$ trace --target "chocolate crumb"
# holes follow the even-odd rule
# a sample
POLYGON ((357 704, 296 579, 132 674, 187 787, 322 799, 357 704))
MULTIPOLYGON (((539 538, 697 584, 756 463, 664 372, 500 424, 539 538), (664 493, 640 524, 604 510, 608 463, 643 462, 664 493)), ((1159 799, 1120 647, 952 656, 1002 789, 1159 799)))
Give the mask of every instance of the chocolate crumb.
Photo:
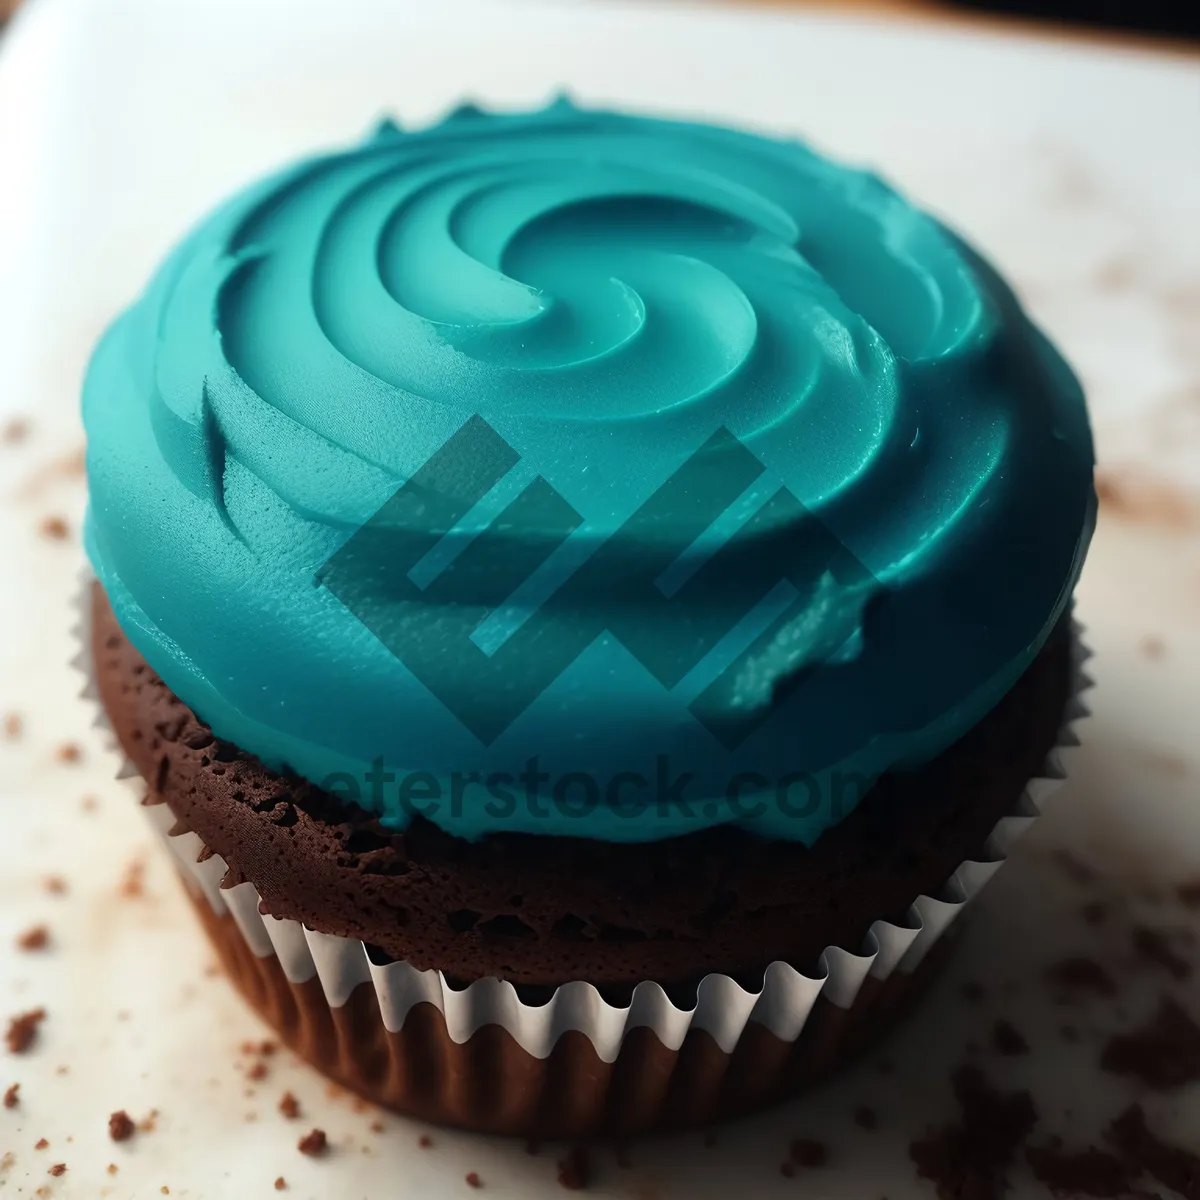
POLYGON ((120 895, 127 898, 140 898, 144 893, 144 885, 145 863, 142 859, 135 859, 126 866, 124 875, 118 889, 120 895))
POLYGON ((39 525, 39 531, 42 536, 52 540, 66 540, 70 534, 70 529, 65 519, 60 516, 55 515, 44 518, 39 525))
POLYGON ((119 1169, 118 1165, 114 1163, 109 1163, 106 1170, 109 1175, 115 1175, 118 1173, 119 1169))
POLYGON ((1192 970, 1191 964, 1174 951, 1163 932, 1139 925, 1133 932, 1134 950, 1142 959, 1165 970, 1176 980, 1181 982, 1186 980, 1191 976, 1192 970))
POLYGON ((48 1148, 49 1144, 48 1140, 42 1136, 34 1145, 35 1150, 43 1150, 48 1148))
POLYGON ((44 880, 43 886, 48 893, 58 895, 66 894, 67 888, 66 882, 59 876, 47 876, 44 880))
POLYGON ((3 1104, 5 1108, 10 1109, 17 1107, 19 1103, 19 1094, 20 1083, 14 1083, 8 1087, 3 1096, 3 1104))
POLYGON ((46 1016, 46 1010, 42 1007, 11 1017, 6 1034, 6 1042, 9 1052, 15 1054, 25 1053, 35 1042, 39 1026, 46 1016))
POLYGON ((280 1113, 287 1119, 294 1119, 300 1116, 301 1108, 298 1099, 289 1091, 284 1093, 279 1102, 278 1108, 280 1113))
POLYGON ((11 741, 19 740, 23 733, 24 725, 22 717, 16 711, 5 714, 3 721, 3 731, 5 739, 11 741))
POLYGON ((71 765, 77 764, 82 760, 83 754, 81 747, 75 742, 66 742, 59 746, 56 752, 56 758, 61 763, 71 765))
POLYGON ((383 1122, 378 1120, 372 1122, 369 1127, 371 1131, 377 1134, 382 1134, 385 1130, 385 1126, 383 1122))
POLYGON ((48 945, 49 937, 47 928, 43 924, 29 928, 17 938, 17 946, 20 950, 30 952, 43 950, 48 945))
POLYGON ((323 1155, 327 1150, 328 1144, 325 1132, 319 1128, 315 1128, 298 1141, 298 1148, 301 1153, 314 1157, 323 1155))
POLYGON ((258 1061, 251 1066, 247 1071, 247 1077, 252 1080, 260 1080, 265 1079, 268 1073, 268 1068, 264 1062, 258 1061))
POLYGON ((1134 1077, 1151 1089, 1166 1090, 1200 1080, 1200 1028, 1185 1010, 1174 1000, 1164 997, 1155 1016, 1139 1030, 1126 1034, 1117 1034, 1110 1038, 1102 1053, 1101 1066, 1110 1073, 1134 1077))
POLYGON ((978 1067, 963 1066, 954 1073, 953 1084, 961 1115, 958 1122, 930 1132, 910 1145, 910 1156, 920 1176, 934 1182, 940 1200, 999 1200, 1007 1191, 1006 1173, 1018 1149, 1037 1122, 1037 1113, 1028 1091, 1001 1093, 993 1088, 978 1067))
POLYGON ((136 1128, 133 1121, 125 1110, 119 1110, 110 1114, 108 1122, 108 1129, 111 1140, 118 1142, 127 1140, 134 1135, 136 1128))
POLYGON ((1166 648, 1164 640, 1156 634, 1146 634, 1138 641, 1138 650, 1145 657, 1152 660, 1158 660, 1164 656, 1166 648))
POLYGON ((58 1177, 66 1173, 67 1168, 65 1163, 58 1163, 51 1166, 48 1171, 51 1176, 58 1177))
POLYGON ((1054 1195, 1082 1196, 1102 1198, 1116 1198, 1128 1195, 1136 1181, 1136 1174, 1124 1161, 1093 1146, 1081 1151, 1066 1152, 1058 1144, 1043 1148, 1029 1148, 1026 1158, 1035 1176, 1054 1195))
POLYGON ((992 1033, 992 1043, 997 1052, 1004 1056, 1019 1056, 1027 1054, 1030 1048, 1028 1043, 1022 1034, 1009 1021, 1001 1019, 995 1023, 992 1033))
POLYGON ((1116 986, 1106 969, 1094 960, 1083 956, 1068 957, 1051 966, 1046 973, 1049 980, 1052 984, 1065 990, 1076 991, 1093 991, 1102 995, 1110 996, 1116 993, 1116 986))
POLYGON ((587 1150, 580 1146, 576 1146, 569 1151, 565 1158, 558 1162, 558 1182, 561 1187, 568 1190, 582 1190, 588 1188, 591 1178, 591 1166, 587 1150))
POLYGON ((482 1189, 483 1183, 477 1172, 471 1171, 465 1176, 465 1180, 468 1186, 475 1189, 482 1189))
POLYGON ((274 1190, 279 1191, 285 1190, 287 1188, 287 1184, 285 1178, 279 1175, 274 1182, 274 1190))
POLYGON ((1200 1156, 1189 1150, 1164 1142, 1146 1126, 1144 1110, 1136 1103, 1114 1120, 1108 1132, 1109 1138, 1119 1150, 1165 1186, 1180 1194, 1187 1200, 1200 1200, 1200 1156))
POLYGON ((268 1057, 274 1055, 277 1051, 278 1047, 277 1043, 271 1040, 263 1040, 258 1047, 258 1052, 262 1055, 268 1057))
POLYGON ((879 1121, 877 1112, 869 1106, 862 1105, 856 1108, 854 1114, 855 1123, 861 1128, 867 1131, 875 1131, 878 1127, 879 1121))
POLYGON ((829 1150, 825 1144, 817 1140, 805 1138, 796 1138, 791 1143, 789 1149, 790 1160, 798 1166, 806 1168, 819 1168, 827 1165, 829 1158, 829 1150))
POLYGON ((10 445, 14 445, 24 441, 30 432, 30 422, 24 417, 13 417, 6 422, 0 433, 0 442, 10 445))
POLYGON ((432 1147, 434 1143, 432 1137, 427 1134, 421 1134, 418 1139, 418 1145, 420 1148, 427 1149, 432 1147))

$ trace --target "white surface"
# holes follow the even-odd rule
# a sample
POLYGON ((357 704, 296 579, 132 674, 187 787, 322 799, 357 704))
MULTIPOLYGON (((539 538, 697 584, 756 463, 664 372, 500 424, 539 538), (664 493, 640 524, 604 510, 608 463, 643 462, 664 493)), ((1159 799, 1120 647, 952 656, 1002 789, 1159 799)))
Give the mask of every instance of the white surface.
MULTIPOLYGON (((1084 1140, 1129 1094, 1095 1071, 1096 1041, 1070 1046, 1055 1034, 1064 1017, 1037 978, 1047 961, 1085 948, 1131 976, 1118 1006, 1137 1021, 1162 989, 1160 978, 1132 968, 1125 924, 1087 930, 1075 915, 1083 896, 1051 862, 1051 847, 1067 841, 1105 867, 1102 889, 1144 906, 1143 892, 1200 871, 1200 766, 1192 755, 1200 685, 1200 498, 1185 489, 1200 479, 1200 67, 1196 61, 811 15, 630 6, 269 2, 265 0, 35 0, 0 49, 0 430, 11 412, 33 419, 29 440, 0 450, 0 711, 24 715, 25 737, 0 748, 0 1016, 45 1003, 50 1015, 33 1052, 0 1059, 0 1088, 21 1081, 21 1106, 0 1112, 0 1195, 76 1197, 266 1197, 282 1173, 293 1197, 559 1196, 551 1147, 534 1158, 503 1142, 435 1132, 433 1148, 418 1149, 416 1126, 356 1108, 281 1054, 261 1084, 240 1074, 238 1044, 265 1033, 220 978, 140 814, 117 783, 65 660, 79 545, 38 536, 41 518, 62 513, 76 530, 85 494, 72 457, 81 443, 75 396, 90 343, 184 225, 231 187, 299 151, 357 137, 383 109, 416 123, 467 94, 505 105, 534 102, 566 83, 583 99, 720 117, 802 134, 840 156, 872 162, 993 255, 1080 370, 1091 395, 1101 461, 1127 503, 1106 505, 1079 597, 1100 683, 1077 775, 983 901, 950 978, 884 1051, 898 1070, 885 1079, 868 1062, 801 1103, 722 1131, 711 1150, 695 1135, 633 1148, 630 1171, 600 1151, 594 1195, 660 1200, 804 1194, 817 1200, 912 1200, 933 1195, 908 1164, 908 1140, 950 1110, 945 1075, 986 1032, 1001 993, 1038 1054, 989 1064, 999 1079, 1035 1083, 1047 1126, 1084 1140), (777 1171, 795 1134, 829 1138, 834 1164, 800 1181, 777 1171), (105 1137, 108 1112, 161 1110, 156 1129, 118 1147, 105 1137), (50 925, 53 946, 41 956, 16 953, 12 937, 37 920, 50 925), (327 1129, 336 1151, 322 1162, 300 1157, 294 1143, 314 1123, 327 1129), (127 862, 147 854, 146 895, 118 894, 127 862), (859 1102, 877 1106, 885 1126, 867 1135, 848 1116, 859 1102), (274 1107, 285 1087, 301 1097, 306 1118, 285 1123, 274 1107), (959 999, 965 978, 986 980, 989 1002, 977 1009, 959 999), (59 764, 54 749, 68 739, 86 747, 82 765, 59 764), (52 871, 69 880, 67 895, 48 895, 40 883, 52 871), (1158 658, 1138 649, 1146 634, 1162 639, 1158 658), (479 1171, 487 1191, 466 1188, 467 1170, 479 1171)), ((1199 1096, 1159 1099, 1152 1108, 1164 1129, 1200 1128, 1199 1096)), ((1070 1020, 1109 1029, 1119 1016, 1101 1003, 1070 1020)), ((1146 907, 1153 919, 1184 923, 1183 912, 1146 907)), ((1015 1197, 1042 1195, 1019 1170, 1015 1197)))

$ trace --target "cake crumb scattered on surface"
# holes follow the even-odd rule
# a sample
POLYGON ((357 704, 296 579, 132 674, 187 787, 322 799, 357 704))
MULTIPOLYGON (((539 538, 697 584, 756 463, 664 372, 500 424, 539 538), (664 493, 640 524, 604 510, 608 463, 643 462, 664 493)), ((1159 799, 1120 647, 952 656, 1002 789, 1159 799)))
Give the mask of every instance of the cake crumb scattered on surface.
POLYGON ((19 1095, 20 1083, 13 1083, 6 1090, 3 1097, 3 1104, 5 1108, 10 1109, 17 1107, 19 1103, 19 1095))
POLYGON ((799 1137, 792 1140, 789 1149, 789 1156, 791 1161, 798 1166, 809 1168, 818 1168, 826 1166, 829 1160, 829 1151, 827 1146, 821 1142, 813 1139, 799 1137))
POLYGON ((0 430, 0 443, 7 445, 15 445, 25 441, 29 435, 31 427, 28 419, 19 416, 8 419, 0 430))
POLYGON ((1176 1001, 1164 996, 1156 1013, 1145 1025, 1133 1032, 1113 1035, 1108 1041, 1101 1055, 1101 1067, 1110 1073, 1135 1079, 1152 1090, 1167 1090, 1200 1080, 1200 1027, 1176 1001))
POLYGON ((418 1139, 418 1147, 425 1149, 430 1148, 434 1145, 432 1137, 428 1134, 421 1134, 418 1139))
POLYGON ((119 894, 126 898, 140 898, 144 893, 144 878, 146 866, 144 859, 138 858, 128 863, 118 889, 119 894))
POLYGON ((81 762, 83 757, 83 751, 77 742, 65 742, 58 747, 56 754, 57 761, 66 765, 75 765, 81 762))
POLYGON ((164 1195, 168 1195, 170 1194, 168 1185, 163 1185, 160 1189, 160 1193, 164 1195))
POLYGON ((480 1189, 484 1186, 482 1180, 477 1172, 471 1171, 465 1176, 465 1180, 468 1186, 475 1189, 480 1189))
POLYGON ((0 1159, 0 1171, 5 1171, 11 1168, 15 1163, 15 1157, 11 1151, 7 1151, 0 1159))
POLYGON ((955 1072, 951 1083, 961 1112, 957 1121, 928 1133, 910 1144, 909 1153, 920 1177, 933 1181, 940 1197, 969 1197, 973 1200, 997 1200, 1007 1194, 1006 1174, 1019 1148, 1037 1122, 1037 1113, 1028 1091, 1004 1093, 995 1090, 979 1068, 965 1065, 955 1072))
POLYGON ((328 1142, 325 1132, 317 1127, 299 1139, 298 1145, 299 1152, 314 1157, 323 1155, 328 1150, 328 1142))
POLYGON ((133 1136, 136 1130, 135 1123, 125 1110, 118 1110, 110 1114, 108 1121, 108 1130, 111 1140, 118 1142, 127 1140, 133 1136))
POLYGON ((992 1045, 999 1054, 1010 1057, 1028 1054, 1030 1047, 1024 1036, 1016 1028, 1012 1023, 1005 1019, 1001 1019, 996 1021, 992 1031, 992 1045))
POLYGON ((1047 1187, 1053 1196, 1121 1197, 1132 1194, 1137 1174, 1125 1162, 1113 1155, 1094 1147, 1079 1151, 1064 1151, 1058 1143, 1044 1148, 1029 1148, 1025 1156, 1036 1179, 1047 1187))
POLYGON ((93 812, 97 810, 99 806, 99 800, 94 794, 86 794, 81 799, 81 808, 86 812, 93 812))
POLYGON ((558 1182, 561 1187, 568 1190, 585 1190, 591 1182, 591 1162, 586 1149, 581 1146, 574 1146, 558 1164, 558 1182))
POLYGON ((48 1140, 42 1136, 34 1145, 35 1150, 43 1150, 48 1148, 49 1144, 48 1140))
POLYGON ((249 1067, 246 1073, 248 1078, 254 1080, 261 1080, 265 1079, 268 1073, 268 1069, 265 1063, 261 1061, 257 1061, 249 1067))
POLYGON ((6 1044, 10 1053, 17 1054, 24 1053, 30 1049, 36 1040, 39 1026, 46 1017, 46 1010, 40 1007, 10 1018, 6 1034, 6 1044))
POLYGON ((59 1163, 52 1165, 47 1172, 52 1176, 58 1177, 66 1173, 67 1168, 65 1163, 59 1163))
POLYGON ((70 528, 66 520, 58 515, 52 515, 44 518, 39 525, 39 532, 42 536, 51 540, 66 540, 70 534, 70 528))
POLYGON ((294 1119, 300 1116, 301 1110, 300 1103, 291 1091, 286 1091, 281 1098, 278 1105, 279 1112, 287 1119, 294 1119))
POLYGON ((120 1169, 116 1163, 109 1163, 106 1170, 109 1175, 116 1175, 120 1169))
POLYGON ((263 1055, 268 1057, 273 1055, 277 1052, 278 1044, 270 1039, 265 1039, 258 1045, 258 1052, 263 1055))
POLYGON ((44 888, 49 894, 60 895, 65 894, 67 890, 67 885, 65 881, 61 876, 53 875, 45 877, 43 884, 44 888))
POLYGON ((1181 982, 1186 980, 1192 975, 1192 964, 1178 954, 1170 944, 1167 937, 1163 932, 1144 926, 1137 926, 1133 932, 1133 941, 1134 949, 1139 958, 1166 971, 1174 979, 1181 982))
POLYGON ((1154 634, 1146 634, 1138 642, 1139 653, 1144 657, 1151 660, 1159 660, 1164 656, 1166 648, 1164 640, 1161 636, 1154 634))
POLYGON ((854 1120, 859 1127, 867 1131, 875 1131, 878 1127, 879 1121, 877 1112, 872 1107, 861 1105, 854 1110, 854 1120))
POLYGON ((1091 991, 1101 995, 1110 996, 1115 994, 1117 989, 1112 977, 1104 967, 1094 960, 1083 956, 1072 956, 1064 959, 1052 965, 1046 972, 1047 977, 1051 984, 1065 991, 1091 991))
POLYGON ((38 925, 25 930, 17 939, 17 946, 21 951, 32 952, 42 950, 48 945, 49 939, 48 928, 44 925, 38 925))
POLYGON ((278 1176, 274 1182, 274 1190, 279 1191, 284 1191, 287 1187, 286 1179, 282 1176, 278 1176))
POLYGON ((150 1133, 155 1131, 159 1114, 158 1109, 152 1109, 144 1118, 137 1123, 137 1128, 139 1132, 150 1133))
POLYGON ((1191 1200, 1200 1195, 1200 1157, 1194 1151, 1165 1142, 1148 1128, 1143 1110, 1140 1105, 1134 1104, 1113 1121, 1108 1131, 1108 1137, 1118 1150, 1166 1187, 1191 1200))
POLYGON ((2 726, 4 739, 10 741, 16 741, 22 737, 24 730, 24 720, 18 712, 7 712, 4 717, 2 726))
POLYGON ((380 1120, 374 1120, 369 1127, 371 1131, 377 1134, 383 1133, 385 1129, 384 1123, 380 1120))

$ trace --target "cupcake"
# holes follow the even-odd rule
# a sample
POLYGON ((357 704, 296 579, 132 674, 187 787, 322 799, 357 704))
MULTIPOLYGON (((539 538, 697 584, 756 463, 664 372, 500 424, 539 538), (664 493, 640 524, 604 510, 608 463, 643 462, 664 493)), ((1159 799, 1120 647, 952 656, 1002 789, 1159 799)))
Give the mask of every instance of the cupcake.
POLYGON ((578 108, 561 100, 529 114, 459 109, 436 126, 408 132, 388 122, 363 144, 303 162, 231 198, 183 240, 97 346, 85 381, 92 662, 100 700, 231 979, 285 1041, 330 1076, 372 1100, 433 1121, 530 1137, 625 1133, 712 1121, 789 1095, 862 1048, 912 999, 941 957, 952 919, 998 866, 1009 838, 1027 823, 1080 706, 1070 602, 1094 522, 1093 453, 1082 393, 1069 369, 982 257, 871 174, 833 163, 801 144, 710 126, 578 108))

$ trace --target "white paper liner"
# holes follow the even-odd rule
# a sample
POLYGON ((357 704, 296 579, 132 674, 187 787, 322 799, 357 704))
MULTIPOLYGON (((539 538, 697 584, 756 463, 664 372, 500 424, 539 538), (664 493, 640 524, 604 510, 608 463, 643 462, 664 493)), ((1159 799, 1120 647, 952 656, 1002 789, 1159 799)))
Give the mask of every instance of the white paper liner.
MULTIPOLYGON (((362 941, 317 932, 296 921, 260 914, 260 896, 249 881, 223 891, 219 885, 228 865, 215 853, 199 861, 204 845, 194 831, 171 835, 176 819, 166 803, 143 808, 177 862, 186 885, 219 915, 231 914, 252 953, 261 958, 276 956, 287 979, 296 984, 318 977, 330 1007, 341 1008, 361 983, 374 987, 385 1028, 399 1032, 411 1007, 428 1002, 442 1011, 450 1038, 462 1044, 484 1025, 499 1024, 533 1057, 547 1058, 560 1035, 571 1029, 587 1035, 602 1062, 615 1062, 626 1034, 637 1027, 650 1027, 667 1049, 679 1049, 690 1029, 707 1031, 724 1053, 731 1053, 749 1021, 758 1022, 785 1043, 797 1040, 819 996, 841 1009, 850 1009, 868 976, 878 981, 913 972, 1005 861, 1014 845, 1040 815, 1040 804, 1067 779, 1065 760, 1081 745, 1075 726, 1090 714, 1082 695, 1094 683, 1082 667, 1090 656, 1080 623, 1071 617, 1071 691, 1054 746, 1037 775, 1029 780, 1010 814, 1000 819, 985 843, 983 860, 965 860, 935 895, 918 895, 900 925, 878 919, 870 928, 858 953, 830 945, 819 957, 817 975, 810 976, 781 961, 769 964, 760 991, 748 991, 728 976, 710 973, 699 984, 693 1008, 678 1008, 656 982, 638 983, 626 1008, 606 1002, 594 985, 580 981, 560 985, 545 1005, 522 1003, 513 984, 494 978, 479 979, 463 989, 452 988, 440 971, 417 969, 405 963, 373 964, 362 941)), ((82 696, 98 701, 91 644, 91 573, 84 573, 79 604, 79 651, 72 663, 88 677, 82 696)), ((142 795, 144 786, 137 768, 124 755, 116 777, 133 781, 142 795)), ((121 753, 102 705, 93 725, 108 732, 113 748, 121 753)))

